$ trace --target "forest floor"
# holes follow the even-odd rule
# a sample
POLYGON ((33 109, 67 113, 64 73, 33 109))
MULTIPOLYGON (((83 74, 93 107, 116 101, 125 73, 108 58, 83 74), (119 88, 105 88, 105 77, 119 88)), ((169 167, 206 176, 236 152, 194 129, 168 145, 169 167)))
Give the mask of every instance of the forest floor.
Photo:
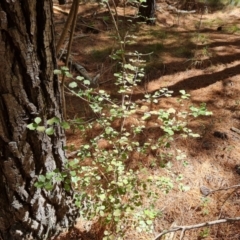
MULTIPOLYGON (((129 46, 128 50, 135 50, 146 55, 142 57, 146 60, 146 74, 142 83, 137 88, 133 96, 135 102, 146 92, 153 92, 161 88, 166 87, 174 92, 172 97, 161 100, 158 107, 164 108, 173 107, 177 109, 176 99, 179 95, 179 90, 183 89, 191 95, 189 104, 199 105, 203 102, 207 104, 207 109, 213 112, 212 116, 198 118, 190 123, 190 127, 202 136, 198 138, 176 139, 173 145, 174 149, 179 149, 185 154, 188 165, 184 166, 181 162, 172 158, 171 177, 183 174, 182 184, 189 187, 187 191, 180 191, 178 186, 167 194, 160 197, 158 208, 162 210, 162 216, 155 223, 154 233, 146 234, 135 232, 129 232, 125 239, 130 240, 142 239, 153 240, 158 233, 173 226, 184 226, 226 218, 240 217, 240 188, 235 188, 214 192, 205 197, 201 191, 201 187, 204 186, 211 190, 221 189, 240 184, 240 176, 236 170, 236 165, 240 163, 240 133, 235 129, 240 129, 240 8, 232 7, 215 10, 210 7, 192 14, 176 14, 170 11, 164 1, 158 1, 156 26, 140 25, 134 25, 123 21, 122 28, 134 28, 134 33, 137 37, 134 44, 129 46)), ((93 77, 100 73, 99 88, 106 90, 111 95, 116 95, 113 74, 116 70, 115 63, 109 56, 113 49, 117 50, 117 44, 111 36, 115 34, 113 25, 106 10, 95 3, 84 3, 79 6, 79 14, 75 36, 72 49, 72 59, 85 67, 89 74, 93 77)), ((224 224, 214 225, 208 229, 203 228, 186 231, 184 239, 188 240, 203 239, 234 240, 240 239, 240 221, 224 224)), ((69 118, 80 117, 86 114, 84 104, 75 97, 67 96, 67 110, 69 118)), ((70 5, 61 6, 55 5, 55 15, 56 33, 58 38, 66 20, 70 5), (62 12, 56 10, 61 8, 62 12)), ((94 234, 87 238, 84 234, 83 224, 79 222, 72 231, 56 239, 99 239, 94 234)), ((139 162, 156 175, 168 174, 165 170, 152 164, 149 159, 141 159, 135 158, 131 166, 137 166, 139 162)), ((81 145, 81 135, 70 131, 67 134, 67 144, 81 145)), ((127 6, 124 13, 129 16, 136 14, 137 8, 127 6)), ((180 239, 181 232, 177 232, 165 239, 174 240, 180 239)), ((119 19, 125 20, 123 14, 124 10, 123 6, 118 6, 119 19)), ((147 138, 158 130, 149 128, 145 136, 147 138)))

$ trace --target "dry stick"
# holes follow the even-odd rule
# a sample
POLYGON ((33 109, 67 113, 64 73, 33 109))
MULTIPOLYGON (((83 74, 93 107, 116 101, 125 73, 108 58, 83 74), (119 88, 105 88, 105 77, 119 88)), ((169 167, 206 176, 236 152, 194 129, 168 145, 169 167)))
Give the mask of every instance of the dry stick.
MULTIPOLYGON (((237 188, 233 190, 227 197, 222 204, 220 211, 220 213, 218 217, 218 220, 220 218, 222 214, 222 210, 224 206, 227 201, 238 189, 239 188, 237 188)), ((220 228, 217 228, 215 236, 217 236, 219 229, 220 228)))
POLYGON ((234 127, 231 127, 230 130, 231 130, 239 134, 240 134, 240 130, 234 127))
MULTIPOLYGON (((121 55, 123 62, 124 65, 126 62, 124 54, 124 48, 122 42, 122 38, 119 32, 118 26, 112 13, 110 6, 108 2, 106 2, 106 5, 111 16, 112 20, 113 21, 116 32, 120 45, 120 46, 122 53, 121 55)), ((117 12, 116 13, 117 15, 117 12)))
POLYGON ((53 9, 63 14, 68 15, 69 13, 70 12, 66 11, 59 7, 55 6, 53 6, 53 9))
MULTIPOLYGON (((222 211, 223 207, 229 198, 237 191, 238 191, 238 188, 237 188, 233 190, 227 197, 222 204, 220 211, 219 217, 217 218, 220 218, 222 214, 222 211)), ((240 188, 240 185, 239 186, 240 188)))
POLYGON ((181 226, 177 226, 171 229, 164 231, 157 236, 154 240, 160 240, 161 237, 166 234, 172 232, 180 231, 181 229, 182 233, 180 239, 181 240, 183 237, 185 231, 188 230, 193 229, 200 228, 213 225, 224 223, 231 222, 240 221, 240 217, 235 217, 237 218, 231 218, 221 219, 213 221, 201 223, 195 225, 181 226))
POLYGON ((115 0, 112 0, 113 5, 115 13, 116 13, 116 21, 118 25, 119 23, 118 17, 117 8, 115 2, 115 0))
MULTIPOLYGON (((89 80, 92 84, 93 80, 89 75, 86 69, 81 65, 77 63, 72 61, 71 65, 78 71, 76 72, 79 72, 84 78, 88 80, 89 80)), ((66 65, 66 60, 67 60, 65 56, 65 54, 60 58, 66 65)))
POLYGON ((78 23, 78 25, 87 27, 94 30, 101 32, 105 33, 104 32, 106 31, 102 30, 101 30, 90 25, 89 25, 82 23, 78 23))
POLYGON ((71 23, 73 18, 74 12, 75 7, 77 7, 76 3, 78 2, 76 1, 74 1, 72 5, 71 9, 66 22, 64 28, 62 32, 59 40, 58 41, 56 48, 56 53, 58 54, 60 50, 60 48, 65 38, 71 23))
POLYGON ((208 195, 218 191, 227 190, 234 188, 239 188, 240 186, 240 184, 236 185, 234 185, 229 187, 221 188, 214 190, 210 190, 208 194, 204 196, 208 196, 208 195))
MULTIPOLYGON (((72 9, 74 6, 74 9, 72 23, 70 34, 70 38, 69 40, 67 52, 66 59, 66 66, 68 66, 69 57, 71 49, 73 38, 73 34, 75 29, 77 17, 78 11, 79 1, 81 0, 75 0, 72 6, 72 9)), ((63 75, 61 83, 61 92, 63 100, 63 111, 64 119, 66 119, 66 103, 64 95, 64 89, 65 75, 63 75)))

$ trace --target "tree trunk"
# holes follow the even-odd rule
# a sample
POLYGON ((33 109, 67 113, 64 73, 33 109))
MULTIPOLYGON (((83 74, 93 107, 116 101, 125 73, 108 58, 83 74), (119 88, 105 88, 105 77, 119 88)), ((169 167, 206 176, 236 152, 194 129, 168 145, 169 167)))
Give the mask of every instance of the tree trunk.
POLYGON ((49 136, 44 133, 28 130, 27 124, 32 123, 35 117, 40 117, 45 125, 47 120, 55 116, 62 120, 61 99, 57 77, 53 75, 53 71, 56 67, 54 33, 52 15, 52 0, 0 0, 0 7, 0 239, 6 240, 47 239, 59 233, 62 228, 66 228, 72 225, 77 215, 72 199, 73 191, 64 191, 63 184, 55 184, 53 191, 48 191, 34 187, 36 181, 39 174, 44 174, 57 168, 62 172, 65 155, 63 148, 65 144, 65 137, 64 132, 59 125, 54 126, 55 130, 54 135, 49 136))
POLYGON ((155 12, 156 4, 156 0, 146 0, 146 2, 144 2, 140 5, 139 9, 139 13, 138 14, 141 22, 142 21, 146 21, 146 23, 150 25, 154 25, 155 23, 155 12))

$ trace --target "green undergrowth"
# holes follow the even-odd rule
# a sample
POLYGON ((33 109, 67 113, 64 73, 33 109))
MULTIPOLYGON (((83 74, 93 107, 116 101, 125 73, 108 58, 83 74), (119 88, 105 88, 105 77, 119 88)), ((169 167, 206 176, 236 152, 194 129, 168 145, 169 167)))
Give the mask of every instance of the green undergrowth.
MULTIPOLYGON (((29 130, 41 132, 50 136, 54 134, 55 126, 60 124, 65 129, 71 128, 80 130, 79 138, 82 145, 65 147, 69 152, 73 148, 77 150, 77 156, 73 159, 66 160, 64 173, 57 170, 40 175, 34 186, 52 191, 61 182, 67 190, 74 189, 74 199, 82 219, 92 221, 97 219, 100 225, 105 229, 103 240, 122 239, 131 230, 148 234, 154 234, 154 221, 162 216, 162 212, 157 207, 159 202, 174 188, 181 192, 188 191, 190 187, 183 184, 184 175, 178 174, 171 174, 171 166, 177 161, 181 161, 184 167, 188 167, 188 163, 184 152, 174 146, 174 141, 179 138, 196 138, 200 136, 189 128, 189 123, 200 117, 207 117, 212 114, 207 110, 205 102, 195 107, 190 101, 190 95, 183 89, 178 92, 179 97, 175 101, 173 107, 165 108, 161 107, 162 99, 171 98, 173 92, 166 88, 160 89, 152 93, 144 92, 138 101, 133 101, 134 92, 145 77, 145 71, 144 67, 149 58, 160 55, 166 49, 163 43, 156 43, 146 44, 140 53, 135 50, 131 51, 127 50, 134 46, 137 37, 127 32, 119 34, 116 20, 113 16, 113 21, 116 25, 116 37, 119 49, 115 51, 109 48, 103 50, 91 52, 92 58, 103 61, 111 53, 110 58, 118 64, 120 70, 114 74, 118 98, 113 98, 108 91, 102 88, 93 88, 90 81, 79 76, 74 79, 66 66, 53 72, 61 77, 66 76, 70 79, 70 83, 64 89, 87 104, 95 117, 87 119, 83 118, 74 119, 64 122, 55 117, 49 119, 46 123, 42 123, 40 117, 35 118, 28 126, 29 130), (149 122, 153 123, 156 134, 152 137, 147 136, 149 122), (141 156, 136 168, 131 166, 135 155, 141 156), (165 169, 166 175, 156 175, 152 169, 165 169), (150 165, 144 165, 140 160, 148 159, 151 154, 150 165)), ((189 53, 187 47, 182 47, 175 54, 185 55, 189 53)), ((166 35, 150 31, 151 35, 165 39, 166 35)))
MULTIPOLYGON (((120 102, 113 99, 104 89, 95 89, 90 87, 90 82, 82 77, 78 77, 69 84, 68 89, 74 95, 87 102, 97 117, 91 121, 76 121, 68 123, 81 130, 81 140, 83 144, 78 148, 76 158, 66 162, 67 172, 62 173, 57 170, 40 176, 35 186, 52 190, 57 182, 63 182, 66 189, 73 188, 75 193, 75 202, 79 209, 81 218, 87 220, 98 219, 99 223, 105 228, 104 239, 122 239, 126 233, 131 229, 139 232, 152 233, 154 229, 154 220, 161 217, 161 212, 156 206, 160 196, 168 193, 176 185, 180 191, 186 191, 190 188, 182 183, 184 176, 180 175, 173 177, 152 175, 148 168, 139 164, 138 169, 132 169, 129 164, 134 153, 139 153, 143 158, 148 156, 150 152, 158 150, 157 154, 152 158, 151 167, 167 167, 171 172, 168 163, 164 162, 167 153, 172 162, 175 159, 183 163, 187 168, 187 164, 184 153, 176 149, 172 152, 171 144, 175 138, 200 137, 188 127, 188 122, 193 120, 199 116, 207 116, 211 114, 206 108, 206 104, 202 104, 198 107, 188 104, 190 95, 183 90, 179 91, 180 96, 177 100, 178 108, 157 109, 162 98, 171 97, 172 92, 165 88, 151 94, 147 92, 138 104, 131 100, 134 88, 144 75, 143 69, 138 67, 140 59, 136 54, 128 63, 122 64, 122 71, 115 74, 118 92, 122 97, 120 102), (147 122, 156 118, 156 127, 163 132, 157 139, 142 138, 147 122), (129 118, 135 118, 140 111, 140 117, 129 125, 125 124, 129 118), (147 108, 148 104, 155 105, 154 110, 147 108), (79 84, 83 87, 78 88, 79 84)), ((61 123, 56 119, 52 119, 46 123, 54 128, 54 124, 61 124, 66 127, 66 123, 61 123)), ((35 119, 34 130, 42 130, 39 119, 35 119)), ((71 76, 66 68, 54 72, 71 76)), ((49 130, 49 125, 43 127, 49 130)), ((50 135, 55 132, 45 132, 50 135)), ((33 125, 29 125, 30 130, 33 125)))

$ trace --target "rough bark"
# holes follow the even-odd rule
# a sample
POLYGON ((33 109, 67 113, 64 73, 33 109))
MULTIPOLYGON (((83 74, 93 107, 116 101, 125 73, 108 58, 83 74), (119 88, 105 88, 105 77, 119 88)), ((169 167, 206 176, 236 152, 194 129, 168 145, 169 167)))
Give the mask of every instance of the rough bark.
POLYGON ((37 116, 42 119, 43 125, 49 119, 55 116, 61 119, 62 117, 60 92, 57 77, 53 75, 53 71, 56 66, 53 23, 52 18, 52 0, 0 0, 0 7, 0 239, 6 240, 29 239, 50 239, 50 236, 56 235, 61 229, 72 225, 77 215, 72 200, 72 191, 66 192, 61 184, 56 184, 53 190, 49 192, 43 189, 37 189, 33 186, 39 174, 44 174, 57 168, 63 171, 63 164, 65 157, 63 149, 65 142, 64 131, 56 124, 54 135, 50 136, 40 132, 28 130, 27 126, 37 116))
POLYGON ((150 25, 154 25, 155 23, 155 12, 156 4, 156 0, 147 0, 141 4, 139 8, 139 13, 138 13, 140 21, 146 21, 146 23, 150 25))

